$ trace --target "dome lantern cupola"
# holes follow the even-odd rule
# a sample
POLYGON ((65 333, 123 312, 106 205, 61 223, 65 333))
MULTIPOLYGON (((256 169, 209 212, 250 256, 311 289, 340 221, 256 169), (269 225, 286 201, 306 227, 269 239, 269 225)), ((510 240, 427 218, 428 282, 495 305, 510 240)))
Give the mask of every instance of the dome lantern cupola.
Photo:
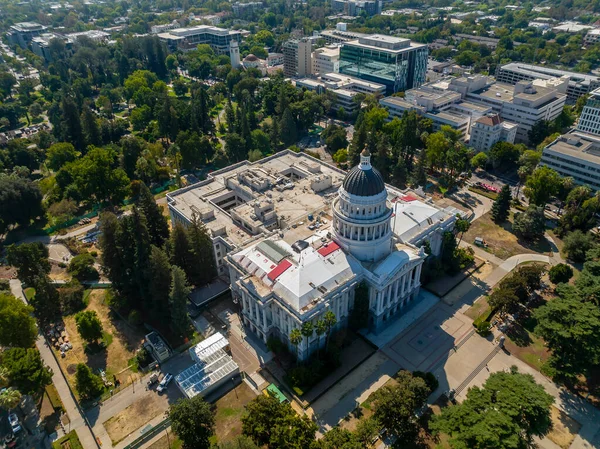
POLYGON ((343 182, 343 188, 348 194, 364 197, 369 197, 381 194, 385 189, 385 184, 382 176, 379 171, 372 166, 370 161, 371 155, 366 148, 361 152, 359 165, 354 167, 347 175, 343 182))

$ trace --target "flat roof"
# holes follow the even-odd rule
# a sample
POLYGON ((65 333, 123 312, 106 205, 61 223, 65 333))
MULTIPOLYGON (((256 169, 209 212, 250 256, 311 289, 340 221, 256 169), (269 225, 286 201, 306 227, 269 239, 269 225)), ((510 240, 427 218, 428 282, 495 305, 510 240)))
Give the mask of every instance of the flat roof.
POLYGON ((600 137, 586 133, 575 131, 561 136, 544 148, 543 152, 555 152, 560 154, 569 156, 575 159, 579 159, 596 165, 600 165, 600 137))
MULTIPOLYGON (((546 79, 564 76, 569 76, 573 82, 574 81, 600 82, 600 77, 594 75, 570 71, 562 70, 541 66, 513 62, 501 66, 501 70, 508 70, 525 75, 533 77, 537 79, 546 79)), ((600 30, 594 30, 599 32, 600 30)))
POLYGON ((245 161, 239 163, 209 174, 207 179, 198 183, 167 194, 169 208, 190 222, 194 213, 198 214, 207 228, 214 237, 220 236, 234 247, 241 246, 255 238, 255 234, 233 219, 239 217, 263 231, 271 230, 270 226, 287 228, 300 221, 305 220, 307 215, 322 210, 329 212, 329 204, 345 177, 345 171, 302 153, 297 153, 287 150, 253 163, 245 161), (276 216, 276 221, 272 223, 263 223, 255 211, 255 205, 257 201, 265 204, 270 203, 276 216), (240 179, 250 177, 264 183, 266 187, 261 192, 240 179), (316 186, 322 184, 322 190, 316 186))

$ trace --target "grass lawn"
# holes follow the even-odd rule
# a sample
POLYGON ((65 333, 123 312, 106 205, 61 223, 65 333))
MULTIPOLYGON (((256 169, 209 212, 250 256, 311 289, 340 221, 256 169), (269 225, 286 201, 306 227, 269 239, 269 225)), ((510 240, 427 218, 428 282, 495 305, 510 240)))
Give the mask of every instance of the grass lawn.
POLYGON ((241 418, 245 410, 245 406, 257 396, 246 383, 242 383, 222 397, 214 405, 216 423, 215 430, 216 439, 221 443, 233 440, 242 433, 242 427, 241 418))
POLYGON ((483 314, 488 312, 490 309, 487 299, 487 295, 478 300, 466 311, 465 315, 474 320, 483 314))
POLYGON ((551 248, 547 240, 543 239, 537 242, 528 242, 517 237, 512 231, 513 214, 509 217, 509 221, 499 226, 491 220, 491 213, 487 213, 473 222, 469 230, 464 235, 463 240, 470 243, 474 241, 475 237, 482 237, 487 241, 488 247, 484 249, 502 259, 506 259, 517 254, 530 253, 550 255, 551 248))
POLYGON ((56 441, 52 445, 52 449, 83 449, 83 447, 74 429, 62 438, 56 441))
POLYGON ((127 364, 141 346, 144 338, 143 332, 133 329, 126 323, 112 316, 108 307, 104 302, 105 290, 92 290, 89 296, 89 303, 86 310, 91 310, 96 312, 103 326, 103 339, 107 346, 104 350, 93 354, 86 353, 84 349, 85 345, 78 333, 73 315, 65 317, 64 322, 73 349, 67 352, 64 358, 58 357, 59 362, 69 382, 74 389, 75 384, 74 380, 75 368, 78 363, 84 363, 91 367, 96 373, 101 369, 106 371, 107 379, 113 381, 113 374, 120 380, 122 388, 138 377, 136 373, 131 372, 127 364))
POLYGON ((24 290, 24 292, 25 296, 28 302, 34 297, 35 293, 35 289, 33 287, 29 287, 24 290))
POLYGON ((563 449, 568 449, 582 426, 579 423, 554 406, 551 406, 551 416, 553 427, 549 434, 545 437, 547 438, 559 446, 563 449))

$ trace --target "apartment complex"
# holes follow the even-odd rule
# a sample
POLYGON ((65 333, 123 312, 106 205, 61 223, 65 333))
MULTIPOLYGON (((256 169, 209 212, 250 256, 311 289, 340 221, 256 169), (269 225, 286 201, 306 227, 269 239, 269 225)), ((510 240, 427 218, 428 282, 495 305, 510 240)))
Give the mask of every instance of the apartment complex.
POLYGON ((600 42, 600 29, 593 29, 589 31, 588 32, 584 38, 584 43, 586 46, 593 45, 599 42, 600 42))
POLYGON ((566 92, 567 96, 567 103, 574 104, 580 96, 587 94, 600 86, 600 77, 598 76, 554 69, 540 66, 518 63, 514 62, 497 67, 496 77, 498 82, 510 84, 515 84, 520 81, 527 81, 537 79, 547 80, 554 78, 560 78, 566 76, 569 80, 566 92))
POLYGON ((340 50, 340 73, 385 85, 389 94, 417 87, 424 83, 426 79, 428 52, 427 45, 415 43, 407 39, 377 34, 362 37, 358 39, 342 43, 340 50))
POLYGON ((378 95, 383 95, 386 90, 386 86, 352 77, 335 73, 325 73, 316 79, 310 78, 298 79, 295 83, 297 88, 302 89, 302 88, 320 93, 330 90, 335 93, 335 102, 332 106, 332 109, 337 110, 342 106, 346 113, 350 114, 357 110, 360 106, 353 97, 360 93, 378 95))
POLYGON ((491 113, 477 119, 471 126, 470 135, 469 146, 473 148, 478 152, 487 152, 498 142, 502 142, 514 143, 518 126, 517 124, 505 121, 496 113, 491 113))
POLYGON ((577 130, 596 135, 600 135, 600 88, 592 91, 583 109, 577 125, 577 130))
POLYGON ((310 75, 312 72, 312 44, 311 40, 307 38, 297 40, 297 39, 286 41, 283 46, 284 63, 284 74, 288 77, 302 77, 310 75))
POLYGON ((187 51, 195 49, 200 44, 208 44, 218 54, 230 56, 230 44, 232 41, 241 42, 242 36, 241 32, 207 25, 199 25, 192 27, 175 29, 162 33, 158 33, 158 37, 164 42, 171 51, 180 50, 187 51))
POLYGON ((35 22, 22 22, 11 25, 7 34, 7 39, 10 45, 17 45, 23 48, 28 48, 33 38, 38 36, 46 31, 47 27, 35 22))
POLYGON ((317 75, 329 73, 339 73, 339 65, 340 51, 339 46, 327 46, 329 47, 320 48, 315 50, 312 55, 312 74, 317 75))
POLYGON ((586 185, 595 190, 600 190, 600 136, 575 131, 561 136, 544 148, 540 163, 553 169, 558 172, 561 176, 568 177, 572 177, 575 182, 580 185, 586 185))

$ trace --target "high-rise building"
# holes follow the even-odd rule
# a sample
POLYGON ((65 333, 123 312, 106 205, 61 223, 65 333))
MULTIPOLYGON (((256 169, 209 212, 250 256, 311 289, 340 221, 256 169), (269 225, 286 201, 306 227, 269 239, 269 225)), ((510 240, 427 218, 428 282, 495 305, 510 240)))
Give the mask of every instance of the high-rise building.
POLYGON ((377 34, 360 37, 356 40, 349 41, 342 43, 340 50, 340 73, 349 75, 385 85, 389 94, 420 86, 426 79, 428 52, 427 45, 415 43, 407 39, 377 34))
POLYGON ((22 23, 17 23, 11 26, 7 34, 7 38, 10 45, 18 45, 23 48, 27 48, 33 38, 38 36, 46 31, 47 27, 35 22, 20 22, 22 23))
POLYGON ((312 43, 310 39, 305 38, 297 40, 295 39, 287 41, 283 46, 284 64, 284 74, 288 77, 301 77, 309 75, 312 73, 312 43))
POLYGON ((364 11, 369 16, 380 14, 382 10, 382 0, 331 0, 331 6, 333 13, 342 13, 349 16, 359 16, 364 11))
POLYGON ((339 73, 339 60, 340 50, 338 46, 332 46, 330 47, 326 47, 315 50, 312 55, 312 74, 317 75, 329 73, 339 73))
POLYGON ((600 135, 600 87, 591 93, 582 112, 577 125, 577 130, 596 135, 600 135))

